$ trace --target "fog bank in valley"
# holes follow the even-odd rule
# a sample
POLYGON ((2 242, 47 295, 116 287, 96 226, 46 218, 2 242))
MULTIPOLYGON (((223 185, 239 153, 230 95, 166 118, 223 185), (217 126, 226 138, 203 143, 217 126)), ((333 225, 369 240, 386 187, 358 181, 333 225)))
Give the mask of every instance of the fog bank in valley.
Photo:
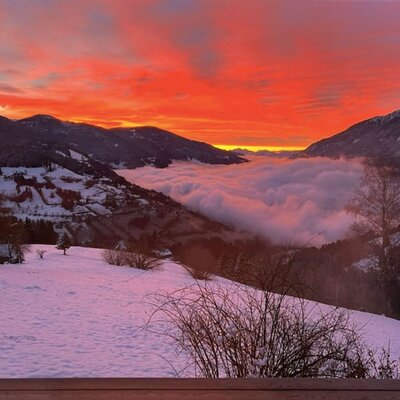
POLYGON ((312 243, 316 245, 342 238, 351 223, 351 216, 344 211, 343 207, 350 198, 362 172, 361 161, 334 160, 325 158, 286 160, 277 160, 259 157, 246 164, 234 165, 210 165, 178 162, 165 169, 158 169, 151 167, 117 171, 128 180, 146 188, 162 192, 185 205, 214 219, 232 226, 265 236, 276 243, 305 243, 316 236, 312 243))

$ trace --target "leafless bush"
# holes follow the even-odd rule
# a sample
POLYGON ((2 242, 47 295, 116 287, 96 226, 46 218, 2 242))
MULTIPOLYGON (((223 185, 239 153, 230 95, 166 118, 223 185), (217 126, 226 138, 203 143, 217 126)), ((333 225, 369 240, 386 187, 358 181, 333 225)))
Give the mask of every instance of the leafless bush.
POLYGON ((141 253, 137 253, 132 251, 125 251, 119 250, 105 249, 102 254, 103 259, 110 265, 123 266, 127 266, 144 270, 151 270, 156 268, 160 265, 161 261, 160 259, 150 255, 141 253))
POLYGON ((382 379, 400 379, 400 365, 399 360, 393 359, 391 355, 390 346, 386 347, 388 348, 383 348, 378 356, 369 350, 370 377, 382 379))
POLYGON ((188 354, 200 376, 212 378, 225 377, 331 377, 349 378, 392 377, 398 376, 398 362, 391 359, 390 350, 378 356, 366 348, 361 336, 349 318, 349 312, 344 309, 325 306, 303 299, 301 295, 304 287, 304 278, 302 270, 296 267, 297 252, 290 249, 273 254, 268 258, 248 260, 241 257, 228 262, 242 274, 241 281, 247 281, 251 286, 235 283, 220 285, 216 282, 198 282, 194 285, 172 292, 159 292, 149 297, 155 309, 150 321, 158 314, 171 323, 164 333, 170 337, 182 351, 188 354))
POLYGON ((46 250, 42 249, 38 249, 36 252, 36 256, 37 255, 39 259, 43 259, 44 257, 45 252, 46 254, 46 250))
POLYGON ((364 353, 362 340, 348 320, 348 315, 345 311, 333 308, 324 312, 316 305, 301 299, 277 295, 234 284, 228 288, 206 283, 179 290, 173 293, 162 292, 154 295, 154 299, 158 306, 155 313, 163 313, 174 327, 165 333, 171 337, 181 349, 189 355, 200 372, 201 376, 213 378, 226 377, 345 377, 364 378, 368 376, 368 354, 364 353))
POLYGON ((119 250, 107 249, 102 252, 102 256, 105 261, 109 264, 112 265, 121 266, 125 265, 126 260, 126 256, 124 251, 119 250))
POLYGON ((185 270, 186 269, 193 279, 203 281, 207 281, 211 280, 212 273, 209 271, 203 269, 193 268, 188 266, 184 266, 185 270))
POLYGON ((5 244, 6 250, 8 254, 8 258, 10 263, 15 264, 23 263, 25 260, 25 254, 31 251, 31 244, 22 243, 20 235, 10 236, 5 244))
POLYGON ((158 258, 147 254, 131 252, 125 252, 125 265, 143 270, 151 270, 156 268, 160 266, 161 260, 158 258))

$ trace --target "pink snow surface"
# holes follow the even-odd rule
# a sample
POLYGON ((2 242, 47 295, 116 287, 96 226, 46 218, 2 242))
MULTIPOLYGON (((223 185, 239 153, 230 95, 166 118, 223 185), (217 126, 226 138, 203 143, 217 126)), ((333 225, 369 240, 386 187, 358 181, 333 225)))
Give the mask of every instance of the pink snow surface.
MULTIPOLYGON (((159 270, 145 272, 125 267, 110 266, 102 260, 100 249, 72 247, 66 257, 52 246, 34 245, 24 265, 0 265, 0 378, 21 377, 172 377, 185 365, 187 360, 183 354, 178 355, 174 346, 168 338, 143 327, 151 308, 143 301, 145 295, 162 289, 171 291, 193 283, 192 279, 182 267, 171 262, 165 262, 159 270), (36 249, 46 249, 45 258, 40 260, 36 255, 36 249)), ((379 347, 390 342, 393 353, 400 357, 400 321, 382 316, 353 311, 352 315, 356 323, 363 327, 365 338, 370 346, 379 347)), ((217 283, 222 285, 229 284, 226 280, 218 278, 217 283)), ((194 375, 194 371, 189 369, 185 374, 194 375)))

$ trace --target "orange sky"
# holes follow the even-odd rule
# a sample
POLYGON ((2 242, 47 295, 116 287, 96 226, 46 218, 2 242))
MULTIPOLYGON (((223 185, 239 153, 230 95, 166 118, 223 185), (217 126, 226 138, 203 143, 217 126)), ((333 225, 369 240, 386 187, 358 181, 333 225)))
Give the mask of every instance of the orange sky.
POLYGON ((37 113, 44 113, 71 120, 90 122, 106 126, 155 125, 194 139, 222 145, 253 146, 304 147, 318 139, 335 133, 360 120, 400 108, 400 2, 390 1, 212 0, 0 0, 0 114, 14 119, 37 113))

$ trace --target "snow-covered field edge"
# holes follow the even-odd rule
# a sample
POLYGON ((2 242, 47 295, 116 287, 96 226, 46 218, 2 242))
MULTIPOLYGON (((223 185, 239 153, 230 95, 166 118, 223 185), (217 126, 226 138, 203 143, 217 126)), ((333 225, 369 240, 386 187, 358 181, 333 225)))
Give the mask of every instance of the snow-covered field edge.
MULTIPOLYGON (((180 354, 169 338, 160 334, 161 330, 145 329, 150 311, 149 305, 145 300, 147 295, 165 290, 172 291, 194 284, 194 280, 182 266, 166 260, 159 269, 147 272, 125 267, 109 266, 101 257, 101 249, 72 247, 66 256, 52 246, 34 244, 23 265, 0 265, 0 378, 21 377, 173 377, 187 365, 187 356, 180 354), (36 253, 38 249, 47 250, 43 259, 39 259, 36 253)), ((400 357, 400 321, 382 316, 351 310, 350 316, 361 330, 367 344, 375 350, 389 344, 394 357, 400 357)), ((229 281, 214 276, 215 283, 229 286, 229 281)), ((185 376, 194 376, 194 369, 188 369, 185 376)))

